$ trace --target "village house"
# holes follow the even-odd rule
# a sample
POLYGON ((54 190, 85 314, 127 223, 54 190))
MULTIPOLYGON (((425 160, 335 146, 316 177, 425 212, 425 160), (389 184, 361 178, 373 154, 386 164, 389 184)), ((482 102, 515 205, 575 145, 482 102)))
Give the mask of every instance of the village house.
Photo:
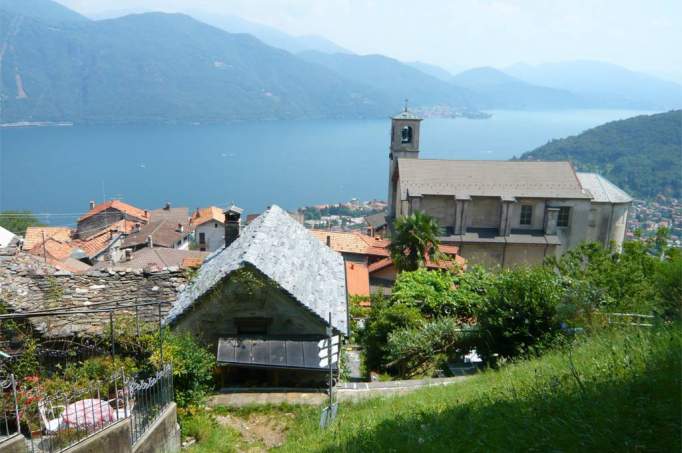
POLYGON ((12 247, 17 247, 20 242, 20 238, 10 231, 0 226, 0 249, 4 249, 12 247))
POLYGON ((307 386, 324 381, 327 370, 319 365, 318 342, 326 337, 330 315, 333 334, 348 335, 348 314, 343 257, 320 242, 281 208, 273 205, 241 231, 233 226, 237 212, 230 212, 231 223, 226 224, 226 247, 210 256, 199 270, 189 286, 183 291, 165 319, 165 323, 181 331, 191 331, 216 352, 222 384, 307 386))
POLYGON ((367 235, 374 237, 386 237, 388 230, 388 225, 385 212, 382 212, 374 214, 365 217, 364 220, 366 225, 367 231, 367 235))
POLYGON ((109 200, 96 206, 94 201, 90 202, 88 212, 78 219, 75 236, 79 237, 88 237, 106 228, 111 225, 120 221, 127 223, 143 225, 149 221, 149 212, 118 200, 109 200))
POLYGON ((146 247, 158 247, 173 248, 186 251, 189 247, 191 233, 189 211, 186 207, 172 208, 169 202, 163 208, 144 212, 148 212, 148 223, 135 228, 124 240, 121 248, 133 251, 146 247))
MULTIPOLYGON (((310 230, 311 233, 323 243, 343 256, 345 264, 347 289, 350 296, 362 296, 367 297, 376 292, 382 293, 386 295, 390 294, 398 273, 389 252, 390 241, 354 232, 337 232, 321 230, 310 230)), ((466 270, 466 261, 458 253, 458 247, 449 245, 439 245, 439 251, 443 255, 443 259, 435 261, 427 257, 425 268, 432 270, 466 270)))
POLYGON ((190 221, 191 227, 194 232, 194 238, 196 245, 200 251, 204 251, 213 252, 223 247, 225 243, 224 234, 224 221, 225 215, 222 209, 214 206, 204 208, 199 208, 193 213, 190 221))
POLYGON ((477 161, 420 159, 420 118, 406 110, 392 118, 391 139, 389 158, 388 222, 420 210, 437 219, 441 229, 441 243, 459 246, 460 254, 471 263, 505 267, 522 264, 537 264, 549 256, 557 256, 585 241, 597 241, 607 246, 613 243, 618 250, 623 244, 628 209, 632 201, 630 196, 601 176, 593 173, 576 173, 569 162, 518 161, 477 161))

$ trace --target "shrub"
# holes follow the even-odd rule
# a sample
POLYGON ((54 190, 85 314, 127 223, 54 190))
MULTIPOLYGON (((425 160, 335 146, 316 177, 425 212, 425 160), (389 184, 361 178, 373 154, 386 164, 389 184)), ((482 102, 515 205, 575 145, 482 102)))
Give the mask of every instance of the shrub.
POLYGON ((368 370, 381 370, 386 362, 386 346, 388 339, 390 333, 398 329, 403 328, 415 327, 421 324, 423 318, 419 310, 413 307, 401 305, 390 305, 380 302, 373 305, 369 316, 366 321, 365 329, 362 336, 363 341, 365 348, 365 363, 368 370))
MULTIPOLYGON (((202 403, 206 396, 213 388, 213 371, 215 367, 215 356, 200 345, 189 332, 174 333, 164 332, 163 353, 164 363, 172 363, 176 403, 181 407, 202 403)), ((150 361, 156 366, 160 366, 160 352, 158 348, 151 355, 150 361)))
POLYGON ((670 259, 659 264, 655 278, 655 282, 660 294, 660 302, 656 308, 657 313, 667 319, 678 320, 682 318, 682 255, 677 254, 670 259))
POLYGON ((552 343, 561 330, 557 309, 564 291, 557 276, 546 268, 536 268, 530 269, 522 268, 503 272, 491 287, 477 314, 480 337, 477 351, 483 356, 490 359, 495 354, 507 358, 526 355, 543 349, 552 343))
POLYGON ((399 329, 389 334, 386 350, 387 368, 396 369, 399 375, 405 377, 411 377, 417 374, 425 374, 431 371, 455 351, 467 349, 469 336, 466 327, 461 325, 453 318, 443 318, 425 323, 419 326, 399 329))
POLYGON ((391 303, 417 308, 425 317, 451 316, 455 314, 456 308, 454 297, 453 277, 451 273, 444 271, 431 271, 421 268, 415 271, 399 273, 392 292, 391 303))

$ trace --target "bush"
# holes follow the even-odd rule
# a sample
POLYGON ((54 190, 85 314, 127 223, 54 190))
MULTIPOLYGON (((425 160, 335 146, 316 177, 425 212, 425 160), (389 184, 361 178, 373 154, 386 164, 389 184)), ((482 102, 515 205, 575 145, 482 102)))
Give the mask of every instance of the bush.
POLYGON ((387 361, 386 356, 387 352, 386 347, 389 334, 397 329, 415 327, 421 324, 424 319, 417 308, 401 305, 389 305, 384 302, 379 302, 373 305, 365 326, 362 337, 363 343, 365 347, 365 363, 368 370, 378 370, 382 369, 387 361))
MULTIPOLYGON (((200 345, 189 332, 169 333, 164 331, 163 354, 164 363, 171 363, 173 368, 175 395, 175 400, 179 407, 201 404, 207 395, 213 388, 213 371, 216 365, 214 355, 200 345)), ((150 360, 156 366, 160 366, 160 352, 158 348, 152 354, 150 360)))
POLYGON ((655 278, 655 282, 660 294, 660 302, 656 308, 656 312, 665 319, 678 320, 682 319, 682 255, 677 254, 670 259, 659 264, 655 278))
POLYGON ((452 273, 444 271, 432 271, 421 268, 415 271, 399 273, 392 292, 391 303, 417 308, 425 316, 431 318, 442 316, 454 316, 457 311, 454 295, 454 282, 452 273))
POLYGON ((564 291, 559 278, 546 268, 521 269, 502 272, 489 290, 487 295, 478 312, 478 326, 481 332, 477 350, 482 356, 491 359, 495 353, 502 357, 509 358, 526 355, 543 349, 552 344, 561 331, 561 325, 557 310, 563 296, 564 291))
POLYGON ((417 327, 399 329, 389 334, 386 350, 387 368, 396 369, 399 375, 403 377, 411 377, 418 374, 425 374, 429 373, 454 352, 458 350, 468 352, 469 334, 466 327, 461 325, 453 318, 442 318, 437 320, 425 323, 417 327))

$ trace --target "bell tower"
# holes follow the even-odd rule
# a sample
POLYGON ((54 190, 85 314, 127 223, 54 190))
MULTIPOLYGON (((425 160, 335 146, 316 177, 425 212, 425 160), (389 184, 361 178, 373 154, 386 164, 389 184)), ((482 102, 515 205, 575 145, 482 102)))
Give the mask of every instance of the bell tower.
POLYGON ((420 124, 423 119, 408 110, 406 99, 404 110, 397 115, 391 118, 391 137, 389 159, 389 177, 388 202, 388 220, 391 221, 395 218, 400 196, 397 192, 398 188, 398 159, 409 158, 417 159, 419 156, 420 124))

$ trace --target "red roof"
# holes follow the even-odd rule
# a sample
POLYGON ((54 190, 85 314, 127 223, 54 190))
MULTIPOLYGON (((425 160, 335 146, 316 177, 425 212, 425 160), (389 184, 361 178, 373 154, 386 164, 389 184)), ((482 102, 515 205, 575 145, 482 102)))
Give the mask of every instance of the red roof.
POLYGON ((99 213, 111 208, 119 211, 141 220, 149 220, 149 214, 144 211, 144 210, 118 200, 109 200, 96 206, 81 217, 78 222, 85 220, 99 213))

